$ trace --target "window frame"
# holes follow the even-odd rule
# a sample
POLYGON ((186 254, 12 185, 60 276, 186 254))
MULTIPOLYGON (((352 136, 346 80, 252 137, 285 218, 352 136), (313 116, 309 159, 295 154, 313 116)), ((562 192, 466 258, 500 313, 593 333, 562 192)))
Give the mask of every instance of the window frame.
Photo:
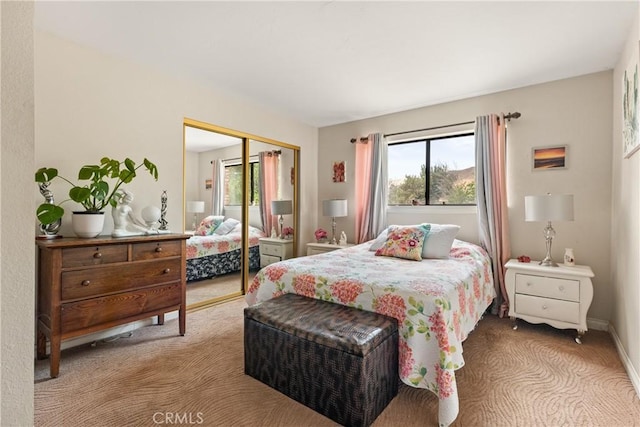
MULTIPOLYGON (((450 134, 414 137, 410 139, 388 142, 388 147, 400 145, 424 142, 425 146, 425 161, 426 167, 425 176, 425 204, 416 206, 412 205, 390 205, 387 199, 387 209, 392 209, 397 210, 407 208, 414 209, 417 207, 440 207, 456 207, 465 208, 470 207, 476 210, 477 202, 477 186, 476 189, 476 197, 474 202, 465 204, 454 203, 430 204, 429 202, 431 179, 431 143, 435 141, 462 137, 475 136, 475 130, 466 130, 450 134)), ((474 151, 475 149, 475 139, 474 141, 474 151)), ((387 182, 387 187, 389 186, 389 182, 387 182)), ((476 166, 474 161, 474 168, 476 166)))

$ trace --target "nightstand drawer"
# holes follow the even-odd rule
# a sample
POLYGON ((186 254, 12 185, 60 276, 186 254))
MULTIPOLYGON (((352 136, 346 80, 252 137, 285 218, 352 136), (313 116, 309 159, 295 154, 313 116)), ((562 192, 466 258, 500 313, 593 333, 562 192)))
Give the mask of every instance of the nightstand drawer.
POLYGON ((568 301, 580 302, 580 282, 577 280, 564 279, 522 274, 515 274, 515 292, 518 294, 524 294, 551 298, 568 301))
POLYGON ((260 265, 261 267, 265 267, 271 264, 281 261, 280 257, 271 256, 267 255, 261 255, 260 260, 260 265))
POLYGON ((520 294, 515 294, 515 309, 519 315, 528 315, 546 319, 555 320, 577 324, 580 322, 580 304, 577 302, 572 302, 520 294))
POLYGON ((279 244, 271 244, 263 242, 261 242, 260 245, 260 249, 262 254, 265 255, 269 255, 281 258, 283 255, 283 246, 279 244))

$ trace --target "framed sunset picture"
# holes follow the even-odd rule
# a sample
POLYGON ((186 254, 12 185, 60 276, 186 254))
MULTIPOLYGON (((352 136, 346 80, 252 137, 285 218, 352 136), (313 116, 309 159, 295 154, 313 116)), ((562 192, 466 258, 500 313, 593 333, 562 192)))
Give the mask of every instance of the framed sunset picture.
POLYGON ((532 150, 533 166, 533 170, 548 170, 563 169, 567 167, 567 151, 568 147, 565 145, 560 146, 540 147, 534 147, 532 150))

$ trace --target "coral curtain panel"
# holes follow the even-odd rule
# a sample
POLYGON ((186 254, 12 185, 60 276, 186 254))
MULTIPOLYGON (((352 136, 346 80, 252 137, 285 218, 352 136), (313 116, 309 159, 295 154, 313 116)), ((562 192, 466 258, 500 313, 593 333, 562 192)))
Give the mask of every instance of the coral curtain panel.
POLYGON ((480 242, 492 258, 494 281, 498 297, 494 302, 492 312, 502 317, 508 313, 509 303, 504 280, 505 273, 504 265, 510 257, 509 230, 506 194, 506 127, 504 116, 491 115, 477 117, 475 127, 476 151, 476 176, 477 202, 480 242))
POLYGON ((366 143, 356 142, 355 180, 356 196, 356 243, 361 243, 375 238, 386 227, 387 183, 387 145, 381 133, 369 134, 366 143))
POLYGON ((211 215, 224 215, 224 187, 225 165, 223 160, 219 159, 214 159, 212 162, 212 208, 211 215))
POLYGON ((263 227, 263 231, 269 236, 276 220, 274 216, 271 212, 271 201, 277 199, 278 185, 278 170, 279 156, 271 151, 264 151, 259 153, 260 174, 260 210, 263 227))

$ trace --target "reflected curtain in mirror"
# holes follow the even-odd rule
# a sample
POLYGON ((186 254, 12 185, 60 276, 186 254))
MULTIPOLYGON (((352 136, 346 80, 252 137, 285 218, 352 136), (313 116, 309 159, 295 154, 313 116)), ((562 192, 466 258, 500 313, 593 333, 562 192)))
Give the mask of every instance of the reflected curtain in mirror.
POLYGON ((214 159, 212 162, 212 209, 211 215, 223 215, 224 211, 224 187, 225 165, 223 160, 219 159, 214 159))
POLYGON ((279 177, 279 151, 263 151, 259 153, 260 171, 260 210, 263 227, 263 231, 268 234, 273 227, 275 219, 271 209, 271 201, 278 199, 279 177))

